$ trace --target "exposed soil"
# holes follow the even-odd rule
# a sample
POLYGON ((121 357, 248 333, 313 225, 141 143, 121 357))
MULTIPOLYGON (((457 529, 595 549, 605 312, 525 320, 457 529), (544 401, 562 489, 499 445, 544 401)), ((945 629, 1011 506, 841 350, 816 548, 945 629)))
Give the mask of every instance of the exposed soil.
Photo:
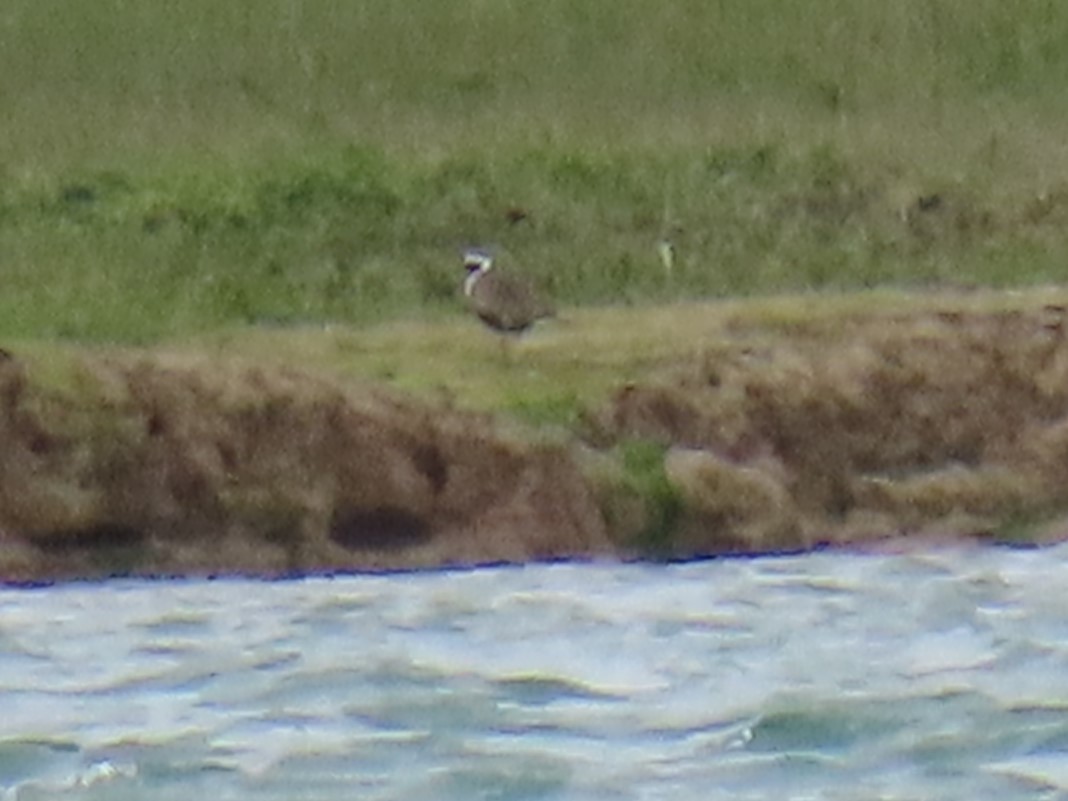
POLYGON ((316 571, 393 569, 571 558, 699 555, 806 548, 820 544, 925 542, 968 537, 1040 542, 1068 536, 1068 315, 1060 305, 1004 312, 949 311, 785 323, 780 331, 736 321, 725 338, 698 344, 695 354, 651 368, 648 380, 628 383, 587 413, 570 443, 516 427, 496 418, 305 370, 163 352, 75 352, 58 368, 5 352, 0 363, 0 580, 21 581, 100 576, 244 573, 274 575, 316 571), (619 454, 631 441, 658 443, 652 477, 632 474, 619 454))
POLYGON ((594 420, 599 438, 649 437, 669 447, 664 468, 683 498, 685 511, 676 538, 676 555, 805 548, 818 544, 868 541, 905 535, 919 538, 972 536, 1027 541, 1062 538, 1068 533, 1063 517, 1068 506, 1068 317, 1063 306, 1048 306, 1032 310, 991 313, 947 312, 839 320, 832 326, 797 327, 770 341, 745 344, 744 330, 733 345, 713 348, 695 362, 678 366, 658 381, 621 388, 594 420))
POLYGON ((74 368, 79 391, 50 391, 34 383, 17 357, 0 363, 0 577, 11 581, 122 574, 210 574, 241 572, 272 575, 323 570, 400 568, 583 557, 612 550, 595 500, 564 446, 532 443, 505 433, 491 417, 420 404, 376 387, 354 386, 296 371, 218 364, 147 354, 79 357, 74 368))

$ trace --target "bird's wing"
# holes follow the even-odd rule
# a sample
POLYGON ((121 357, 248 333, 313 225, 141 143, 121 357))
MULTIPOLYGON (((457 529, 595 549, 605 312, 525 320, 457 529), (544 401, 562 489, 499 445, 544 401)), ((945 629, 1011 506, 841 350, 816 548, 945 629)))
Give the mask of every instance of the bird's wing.
POLYGON ((508 280, 502 288, 508 299, 509 305, 516 310, 516 316, 521 316, 531 321, 551 316, 555 313, 553 305, 545 299, 532 282, 523 277, 513 276, 508 276, 508 280))

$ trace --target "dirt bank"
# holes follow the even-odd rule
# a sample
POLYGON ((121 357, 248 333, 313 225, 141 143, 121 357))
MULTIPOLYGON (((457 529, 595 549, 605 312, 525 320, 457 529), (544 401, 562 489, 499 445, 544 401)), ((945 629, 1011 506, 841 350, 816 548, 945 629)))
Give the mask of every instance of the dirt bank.
POLYGON ((1068 320, 1064 305, 1002 311, 945 311, 864 315, 786 325, 771 339, 766 331, 735 326, 733 340, 711 345, 701 356, 670 368, 658 380, 621 387, 593 420, 600 439, 648 438, 666 446, 665 473, 682 500, 673 538, 675 556, 791 548, 898 537, 969 536, 1015 541, 1055 540, 1068 534, 1068 320))
MULTIPOLYGON (((301 367, 205 349, 134 351, 11 347, 0 368, 0 579, 21 581, 123 575, 250 573, 272 575, 326 570, 389 569, 586 557, 674 557, 942 537, 1044 542, 1068 536, 1068 313, 1060 303, 1038 302, 1010 308, 943 308, 760 318, 710 306, 717 325, 688 339, 686 349, 668 348, 591 401, 582 400, 570 425, 543 430, 496 413, 463 410, 447 386, 436 394, 411 394, 306 364, 301 367)), ((503 372, 525 371, 524 361, 565 364, 547 345, 498 364, 503 372)), ((580 318, 566 336, 583 337, 580 318)))
POLYGON ((342 383, 301 371, 142 353, 74 356, 59 369, 62 386, 48 383, 57 368, 29 368, 17 355, 0 363, 0 577, 10 580, 121 574, 289 573, 314 570, 398 568, 587 556, 612 550, 596 503, 564 446, 523 440, 502 430, 491 417, 418 403, 377 387, 342 383))

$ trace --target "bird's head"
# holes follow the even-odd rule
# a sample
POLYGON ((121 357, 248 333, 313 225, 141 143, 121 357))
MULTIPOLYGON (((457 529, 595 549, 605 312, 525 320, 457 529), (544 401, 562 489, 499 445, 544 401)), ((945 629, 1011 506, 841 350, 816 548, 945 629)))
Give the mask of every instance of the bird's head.
POLYGON ((486 273, 493 267, 493 258, 487 251, 477 248, 473 248, 465 251, 463 255, 464 266, 469 275, 486 273))

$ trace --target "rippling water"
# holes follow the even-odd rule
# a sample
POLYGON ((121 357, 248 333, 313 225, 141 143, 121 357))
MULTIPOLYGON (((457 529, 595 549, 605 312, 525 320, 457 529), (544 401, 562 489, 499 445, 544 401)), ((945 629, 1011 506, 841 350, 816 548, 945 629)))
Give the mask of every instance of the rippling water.
POLYGON ((563 565, 290 581, 134 581, 0 590, 0 799, 226 799, 932 799, 1063 798, 1068 791, 1068 547, 1043 550, 961 549, 906 555, 813 554, 791 557, 722 560, 673 566, 563 565))

